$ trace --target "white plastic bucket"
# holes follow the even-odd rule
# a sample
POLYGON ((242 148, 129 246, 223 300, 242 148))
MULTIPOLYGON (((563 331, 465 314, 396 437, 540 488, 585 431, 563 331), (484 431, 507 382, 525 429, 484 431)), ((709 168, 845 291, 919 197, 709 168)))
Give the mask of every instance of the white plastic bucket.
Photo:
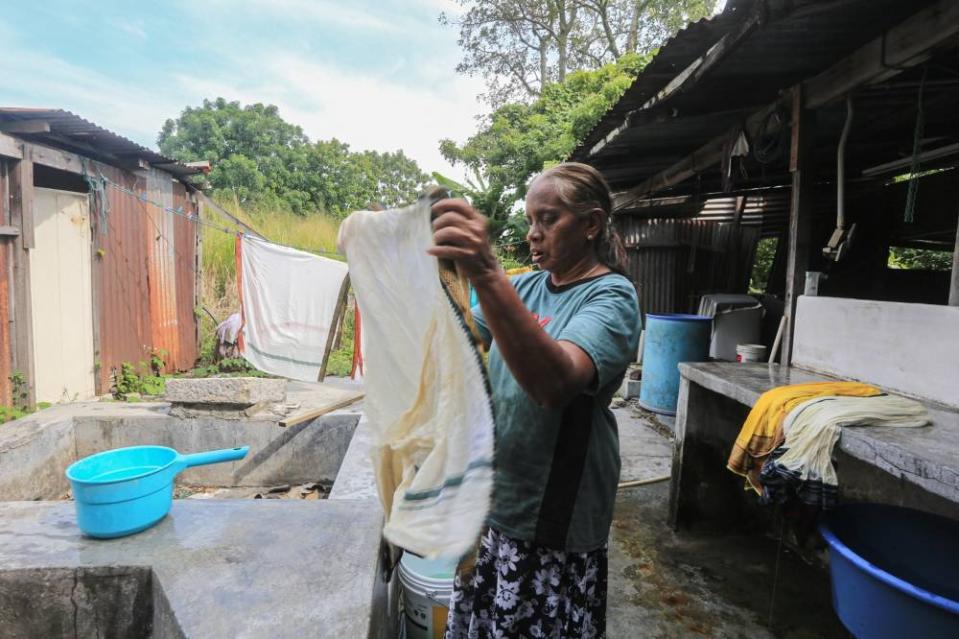
POLYGON ((399 563, 398 574, 403 590, 403 599, 405 635, 406 639, 442 639, 445 633, 450 598, 452 593, 457 561, 448 559, 428 560, 405 552, 399 563))
POLYGON ((766 346, 758 344, 741 344, 736 346, 737 358, 737 362, 758 362, 765 361, 766 357, 766 346))

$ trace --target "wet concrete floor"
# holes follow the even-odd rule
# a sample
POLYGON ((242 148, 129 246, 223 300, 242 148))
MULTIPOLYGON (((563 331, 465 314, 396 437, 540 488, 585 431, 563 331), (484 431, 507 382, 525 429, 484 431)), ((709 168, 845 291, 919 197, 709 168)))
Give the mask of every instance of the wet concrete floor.
MULTIPOLYGON (((619 490, 611 535, 608 628, 609 639, 632 638, 773 638, 798 639, 850 637, 833 613, 828 572, 819 565, 807 563, 786 547, 781 549, 775 534, 725 534, 698 530, 673 532, 666 524, 669 482, 619 490)), ((628 407, 616 411, 620 429, 623 463, 622 480, 650 478, 668 473, 672 444, 647 413, 628 407)))

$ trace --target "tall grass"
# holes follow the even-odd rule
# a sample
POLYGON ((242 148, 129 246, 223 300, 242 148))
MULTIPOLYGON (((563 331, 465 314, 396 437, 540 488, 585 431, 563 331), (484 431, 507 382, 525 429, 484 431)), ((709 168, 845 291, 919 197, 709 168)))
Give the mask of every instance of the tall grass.
MULTIPOLYGON (((210 314, 219 322, 240 309, 236 281, 235 236, 204 224, 202 258, 203 265, 201 302, 203 307, 201 326, 201 361, 209 364, 215 347, 215 324, 210 314)), ((286 211, 255 207, 245 209, 232 202, 216 199, 219 205, 270 241, 294 247, 309 252, 322 254, 332 259, 343 259, 335 254, 339 221, 323 213, 302 216, 286 211)), ((203 219, 211 224, 221 228, 242 229, 209 206, 203 206, 203 219)))

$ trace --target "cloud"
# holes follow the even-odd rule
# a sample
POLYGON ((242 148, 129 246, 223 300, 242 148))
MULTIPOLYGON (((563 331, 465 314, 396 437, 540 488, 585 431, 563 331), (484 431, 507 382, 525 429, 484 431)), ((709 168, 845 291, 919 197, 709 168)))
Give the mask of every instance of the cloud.
POLYGON ((278 105, 283 118, 301 126, 312 139, 336 138, 349 144, 356 150, 394 151, 401 149, 427 171, 438 171, 462 178, 462 169, 451 167, 438 150, 439 140, 446 137, 463 140, 475 131, 475 118, 483 109, 475 97, 482 88, 475 80, 455 76, 440 84, 410 86, 359 73, 340 67, 311 62, 293 55, 280 53, 262 61, 262 65, 248 75, 260 79, 247 84, 211 83, 208 79, 182 74, 176 79, 187 93, 209 97, 216 95, 244 102, 265 101, 278 105))
POLYGON ((401 25, 396 21, 382 18, 379 11, 362 9, 343 2, 327 0, 209 0, 204 5, 218 5, 233 12, 245 10, 268 16, 272 19, 285 18, 300 22, 309 21, 355 29, 373 30, 380 32, 393 32, 401 30, 401 25))
MULTIPOLYGON (((454 32, 436 25, 432 9, 416 13, 403 7, 376 15, 360 9, 296 0, 242 0, 241 9, 282 12, 285 21, 298 6, 311 18, 341 21, 345 37, 356 33, 360 43, 366 30, 420 20, 419 27, 396 38, 379 32, 366 49, 371 58, 362 63, 336 45, 324 52, 313 51, 310 43, 292 38, 270 38, 267 34, 276 32, 276 23, 233 14, 236 24, 206 24, 203 39, 183 34, 195 47, 150 54, 125 70, 118 63, 49 51, 31 45, 32 33, 19 25, 15 31, 0 19, 0 38, 6 45, 0 60, 0 72, 6 81, 0 85, 0 105, 64 108, 153 149, 162 122, 177 115, 187 106, 199 105, 204 98, 222 97, 246 104, 257 102, 276 104, 285 120, 301 126, 312 139, 338 138, 356 150, 403 151, 427 171, 437 170, 462 179, 463 169, 450 167, 437 148, 442 137, 462 141, 475 132, 475 117, 486 108, 475 97, 484 90, 480 81, 457 75, 452 68, 458 56, 454 32)), ((141 16, 117 15, 114 23, 102 21, 110 31, 127 27, 131 35, 150 35, 141 16)), ((227 0, 210 0, 202 6, 214 11, 227 0)), ((446 0, 416 0, 432 5, 446 0)), ((108 34, 103 34, 104 48, 109 44, 108 34)))
POLYGON ((133 36, 141 40, 147 40, 148 37, 142 20, 132 21, 119 18, 116 18, 111 21, 112 26, 133 36))

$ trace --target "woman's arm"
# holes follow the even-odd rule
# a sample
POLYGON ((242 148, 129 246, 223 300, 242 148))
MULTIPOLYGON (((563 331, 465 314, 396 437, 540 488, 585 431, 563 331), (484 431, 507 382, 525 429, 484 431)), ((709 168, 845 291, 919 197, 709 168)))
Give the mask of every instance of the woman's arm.
POLYGON ((561 408, 590 385, 596 374, 595 366, 590 358, 581 348, 570 342, 554 340, 539 324, 523 303, 497 262, 489 245, 486 219, 463 200, 442 200, 433 205, 435 245, 428 253, 442 259, 452 259, 469 279, 477 293, 485 320, 503 358, 519 384, 538 404, 548 408, 561 408))

